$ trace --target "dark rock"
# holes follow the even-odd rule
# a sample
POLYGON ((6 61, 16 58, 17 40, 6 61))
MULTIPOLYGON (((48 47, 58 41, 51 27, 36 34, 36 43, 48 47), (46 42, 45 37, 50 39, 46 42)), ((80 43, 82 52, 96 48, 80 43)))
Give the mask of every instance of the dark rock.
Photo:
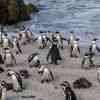
POLYGON ((20 70, 19 72, 21 76, 27 79, 27 77, 28 79, 30 75, 28 71, 26 70, 20 70))
POLYGON ((74 83, 73 81, 73 87, 77 89, 86 88, 90 88, 92 85, 91 81, 90 83, 86 78, 81 78, 77 79, 74 83))
POLYGON ((0 69, 0 73, 4 72, 5 71, 1 66, 0 69))

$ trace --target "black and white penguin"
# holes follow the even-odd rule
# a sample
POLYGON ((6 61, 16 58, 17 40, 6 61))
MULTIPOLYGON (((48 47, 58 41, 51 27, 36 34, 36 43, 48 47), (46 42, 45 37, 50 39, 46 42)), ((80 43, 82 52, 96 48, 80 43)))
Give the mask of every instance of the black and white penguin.
POLYGON ((10 66, 8 65, 12 66, 16 64, 16 60, 15 57, 9 48, 6 48, 4 54, 4 62, 5 66, 10 66))
POLYGON ((94 66, 93 58, 95 54, 92 52, 86 52, 84 55, 84 56, 81 63, 81 67, 87 69, 93 66, 94 66))
POLYGON ((71 46, 70 53, 70 57, 79 57, 80 53, 80 48, 78 43, 79 39, 78 38, 73 41, 73 45, 71 46))
POLYGON ((97 69, 97 79, 100 84, 100 67, 98 68, 97 69))
POLYGON ((23 84, 22 79, 19 73, 15 72, 11 70, 8 70, 7 74, 9 75, 7 76, 10 76, 12 80, 13 88, 13 90, 17 92, 18 91, 22 91, 23 89, 23 84))
MULTIPOLYGON (((39 35, 36 39, 39 50, 40 49, 43 47, 42 42, 42 35, 39 35)), ((40 33, 42 33, 41 30, 40 33)))
POLYGON ((75 92, 71 89, 70 85, 66 80, 65 82, 61 84, 61 86, 64 92, 65 96, 65 100, 77 100, 77 98, 75 92))
POLYGON ((69 47, 73 46, 73 43, 76 38, 76 37, 73 31, 71 31, 70 34, 70 36, 68 40, 68 45, 69 47))
POLYGON ((0 86, 0 100, 6 100, 7 98, 6 99, 7 94, 7 90, 5 86, 1 83, 0 86))
POLYGON ((30 67, 34 67, 38 66, 38 65, 40 62, 39 57, 39 53, 32 53, 32 54, 28 56, 28 63, 30 67))
POLYGON ((3 38, 3 48, 8 48, 9 46, 9 42, 8 35, 6 33, 3 38))
POLYGON ((1 80, 1 85, 5 87, 7 91, 13 90, 13 86, 12 83, 9 83, 3 80, 2 82, 1 80))
POLYGON ((16 54, 20 54, 18 53, 22 54, 22 50, 18 39, 15 37, 13 37, 13 44, 14 52, 15 50, 16 54))
POLYGON ((1 54, 0 55, 0 64, 4 64, 4 60, 1 54))
POLYGON ((96 41, 99 39, 95 38, 92 40, 90 47, 89 45, 89 51, 92 52, 96 53, 96 51, 100 52, 100 48, 97 46, 96 41))
POLYGON ((29 43, 33 41, 35 37, 31 30, 29 28, 26 30, 26 34, 27 40, 29 43))
POLYGON ((56 32, 55 35, 56 33, 56 38, 58 41, 58 45, 62 50, 63 48, 63 41, 66 40, 62 35, 60 32, 56 32))
POLYGON ((56 38, 54 37, 53 39, 52 46, 51 46, 49 51, 47 55, 47 61, 48 61, 50 56, 51 60, 51 64, 52 63, 57 65, 58 64, 58 60, 62 60, 59 49, 58 44, 58 42, 56 38))
POLYGON ((48 67, 41 65, 40 65, 38 69, 38 73, 41 74, 41 83, 53 81, 54 79, 53 73, 52 72, 48 67))
POLYGON ((27 43, 26 33, 25 30, 23 30, 19 32, 20 36, 20 41, 22 45, 26 45, 27 43))

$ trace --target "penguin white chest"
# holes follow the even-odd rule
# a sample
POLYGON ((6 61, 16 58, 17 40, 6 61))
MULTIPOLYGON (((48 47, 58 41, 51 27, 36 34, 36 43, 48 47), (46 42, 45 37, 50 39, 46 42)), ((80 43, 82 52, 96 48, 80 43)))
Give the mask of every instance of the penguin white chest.
POLYGON ((6 100, 6 88, 2 88, 2 95, 1 100, 6 100))
POLYGON ((7 64, 11 64, 12 60, 11 54, 9 52, 7 55, 6 53, 6 58, 5 63, 7 64))
POLYGON ((38 38, 38 44, 41 45, 42 41, 42 37, 40 35, 38 38))
POLYGON ((74 49, 77 49, 78 45, 77 41, 74 41, 74 49))
POLYGON ((17 79, 15 75, 12 75, 12 79, 13 85, 14 90, 16 90, 20 89, 20 87, 17 79))
POLYGON ((95 52, 96 48, 96 44, 93 44, 92 47, 92 51, 95 52))
POLYGON ((4 39, 3 45, 4 47, 5 48, 9 46, 8 41, 8 39, 4 39))

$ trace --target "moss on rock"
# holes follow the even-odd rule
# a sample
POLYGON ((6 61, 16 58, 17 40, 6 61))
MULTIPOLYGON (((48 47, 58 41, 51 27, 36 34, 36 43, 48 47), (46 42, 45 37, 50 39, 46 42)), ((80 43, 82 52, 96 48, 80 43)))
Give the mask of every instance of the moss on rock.
POLYGON ((25 21, 30 19, 30 15, 32 12, 36 13, 34 12, 38 12, 38 9, 35 5, 31 4, 25 5, 23 1, 24 0, 0 0, 0 24, 10 24, 11 25, 21 21, 25 21))

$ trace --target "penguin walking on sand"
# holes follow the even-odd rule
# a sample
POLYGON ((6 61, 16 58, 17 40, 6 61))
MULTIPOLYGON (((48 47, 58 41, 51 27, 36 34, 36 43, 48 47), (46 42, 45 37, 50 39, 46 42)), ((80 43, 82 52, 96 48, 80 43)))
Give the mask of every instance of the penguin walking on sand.
POLYGON ((26 45, 27 44, 27 40, 25 31, 21 31, 20 34, 20 41, 22 45, 26 45))
POLYGON ((80 48, 78 43, 79 39, 78 38, 73 41, 73 46, 71 46, 70 51, 70 57, 79 57, 80 53, 80 48))
POLYGON ((9 39, 7 34, 4 34, 3 43, 3 47, 4 49, 10 47, 12 47, 12 43, 11 43, 10 39, 9 39))
POLYGON ((62 57, 61 57, 58 45, 58 42, 56 38, 53 38, 52 46, 51 46, 49 51, 47 55, 47 62, 49 60, 49 56, 51 58, 51 62, 52 64, 56 64, 57 65, 58 64, 58 60, 62 60, 62 57))
POLYGON ((93 66, 94 66, 93 58, 95 54, 92 52, 86 52, 84 55, 84 56, 81 63, 81 67, 87 69, 88 69, 93 66), (86 65, 86 66, 85 67, 85 65, 86 65))
POLYGON ((100 84, 100 67, 98 68, 97 69, 97 79, 100 84))
POLYGON ((7 90, 5 86, 1 83, 0 86, 0 100, 6 100, 7 98, 6 99, 7 94, 7 90))
POLYGON ((5 48, 4 53, 4 63, 6 67, 8 66, 12 66, 16 64, 16 60, 15 57, 9 48, 5 48))
POLYGON ((18 54, 20 54, 18 53, 22 54, 22 50, 18 39, 15 37, 14 36, 13 43, 13 47, 17 55, 18 54))
POLYGON ((8 70, 7 74, 9 75, 7 76, 10 76, 12 80, 13 88, 14 91, 18 92, 23 90, 23 84, 22 79, 19 73, 15 72, 11 70, 8 70))
POLYGON ((34 40, 34 36, 31 30, 28 28, 26 31, 26 35, 28 43, 29 43, 34 40))
POLYGON ((41 65, 39 65, 38 68, 38 72, 41 76, 41 83, 47 82, 47 83, 54 80, 54 77, 52 72, 48 67, 41 65))
POLYGON ((62 36, 60 32, 56 32, 56 38, 58 41, 58 45, 62 50, 63 48, 63 41, 65 40, 66 42, 66 39, 62 36))
POLYGON ((96 41, 99 39, 95 38, 92 40, 90 47, 89 45, 89 52, 97 53, 96 52, 96 51, 100 52, 100 48, 97 46, 96 41))
POLYGON ((73 43, 76 38, 76 37, 73 31, 71 31, 70 34, 70 36, 68 40, 67 39, 68 43, 68 47, 70 48, 73 47, 73 43))
POLYGON ((4 60, 1 54, 0 55, 0 64, 4 64, 4 60))
POLYGON ((65 95, 65 100, 77 100, 77 97, 73 90, 71 88, 69 82, 65 81, 63 82, 65 83, 60 84, 62 88, 65 95))
POLYGON ((40 35, 35 39, 37 40, 38 48, 41 49, 42 47, 42 36, 40 35))

